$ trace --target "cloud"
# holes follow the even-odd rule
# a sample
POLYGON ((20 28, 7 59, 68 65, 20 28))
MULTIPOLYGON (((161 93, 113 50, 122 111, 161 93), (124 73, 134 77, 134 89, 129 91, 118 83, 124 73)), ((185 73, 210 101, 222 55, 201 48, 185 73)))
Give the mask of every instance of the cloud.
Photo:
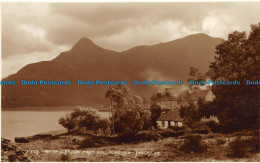
POLYGON ((226 34, 230 32, 232 30, 237 30, 235 25, 232 22, 232 20, 231 15, 228 15, 218 11, 212 11, 214 12, 210 12, 208 16, 205 18, 204 19, 202 23, 202 29, 208 33, 210 35, 214 37, 222 37, 223 39, 223 35, 226 39, 226 34))
POLYGON ((250 24, 255 24, 260 21, 259 2, 225 2, 221 3, 2 3, 2 57, 6 63, 3 69, 8 70, 11 66, 6 61, 15 63, 15 60, 20 60, 25 65, 31 62, 29 59, 24 59, 36 56, 35 54, 47 56, 43 59, 52 58, 58 55, 52 53, 59 50, 59 47, 72 47, 81 37, 88 37, 98 45, 104 48, 117 51, 123 51, 139 45, 150 45, 169 41, 196 33, 204 33, 216 37, 226 38, 229 33, 235 30, 245 31, 250 31, 250 24))
POLYGON ((231 5, 228 9, 224 10, 220 8, 215 9, 209 11, 202 21, 202 31, 214 37, 220 37, 226 39, 229 33, 236 30, 239 31, 245 31, 249 32, 250 30, 250 25, 253 24, 257 24, 260 20, 260 12, 257 11, 260 6, 260 3, 249 3, 245 4, 240 2, 241 3, 234 3, 232 8, 231 5))
MULTIPOLYGON (((167 22, 180 23, 183 25, 189 24, 191 26, 186 28, 200 28, 200 26, 196 26, 197 21, 193 15, 194 14, 186 14, 188 9, 192 12, 196 10, 198 15, 202 16, 204 11, 197 8, 192 10, 188 8, 192 5, 190 4, 182 4, 148 3, 130 4, 124 3, 116 4, 113 3, 109 4, 74 4, 70 5, 60 4, 51 4, 51 13, 53 16, 46 25, 48 39, 54 43, 63 44, 72 44, 80 37, 88 37, 94 40, 100 41, 101 46, 110 47, 106 44, 102 45, 107 41, 102 41, 102 39, 110 40, 110 44, 114 45, 113 38, 119 38, 121 35, 124 43, 123 47, 119 45, 110 49, 118 51, 125 50, 132 47, 132 45, 128 44, 129 40, 124 40, 125 35, 131 35, 135 32, 138 32, 132 36, 139 40, 141 39, 149 40, 148 42, 142 41, 145 45, 151 41, 141 35, 141 31, 149 32, 150 35, 159 35, 157 30, 159 24, 163 25, 167 22), (59 25, 54 25, 58 18, 59 25), (69 34, 65 35, 64 36, 64 32, 69 34)), ((168 34, 172 35, 172 33, 168 33, 165 35, 160 36, 156 43, 161 41, 161 37, 168 37, 168 34)), ((165 27, 161 27, 162 31, 165 27)), ((182 26, 178 28, 184 28, 182 26)), ((163 40, 168 40, 167 38, 163 40)))
POLYGON ((38 6, 37 4, 26 4, 20 3, 16 4, 12 3, 8 4, 3 4, 2 15, 2 57, 5 58, 9 56, 25 54, 33 52, 45 52, 51 50, 51 45, 48 41, 44 39, 45 30, 40 27, 41 21, 37 18, 41 18, 47 15, 48 11, 46 10, 48 5, 44 4, 38 6))
POLYGON ((68 47, 64 46, 60 46, 51 51, 45 52, 34 52, 18 55, 11 56, 6 58, 2 59, 2 72, 1 77, 4 78, 10 75, 10 74, 14 74, 20 69, 25 66, 29 63, 34 63, 42 61, 47 61, 53 59, 58 56, 61 52, 66 51, 69 49, 68 47))

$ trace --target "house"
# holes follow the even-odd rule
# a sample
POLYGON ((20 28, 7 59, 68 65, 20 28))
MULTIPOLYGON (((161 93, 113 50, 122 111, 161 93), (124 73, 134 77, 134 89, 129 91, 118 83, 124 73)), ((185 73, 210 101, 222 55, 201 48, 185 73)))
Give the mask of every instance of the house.
POLYGON ((181 127, 185 124, 183 124, 183 120, 180 116, 179 109, 180 111, 181 106, 187 105, 191 102, 193 102, 196 106, 199 98, 203 100, 208 101, 212 101, 216 97, 215 96, 211 90, 211 86, 208 86, 206 90, 202 90, 197 87, 192 88, 190 91, 185 92, 181 95, 179 97, 175 97, 171 96, 172 88, 167 88, 165 89, 165 93, 164 95, 158 94, 157 95, 160 102, 161 110, 162 108, 162 113, 160 117, 158 118, 156 122, 158 127, 164 129, 170 127, 168 126, 181 127))
POLYGON ((178 127, 182 127, 183 125, 182 119, 179 114, 179 111, 177 110, 169 110, 165 112, 157 119, 157 126, 160 128, 164 129, 169 127, 170 126, 178 127))
POLYGON ((161 108, 162 109, 162 113, 160 117, 158 118, 156 122, 158 127, 164 129, 170 127, 168 126, 178 127, 182 127, 183 125, 182 118, 180 117, 179 110, 179 104, 181 100, 181 98, 172 96, 171 94, 172 90, 172 88, 166 88, 165 91, 165 95, 158 94, 161 108))
POLYGON ((182 106, 184 105, 188 105, 191 102, 193 102, 193 104, 197 105, 197 103, 199 99, 199 98, 203 100, 204 101, 214 101, 212 100, 216 97, 215 96, 211 89, 213 88, 211 86, 207 86, 207 89, 203 90, 197 87, 191 87, 193 88, 189 91, 183 94, 180 98, 181 98, 181 102, 178 104, 182 106))

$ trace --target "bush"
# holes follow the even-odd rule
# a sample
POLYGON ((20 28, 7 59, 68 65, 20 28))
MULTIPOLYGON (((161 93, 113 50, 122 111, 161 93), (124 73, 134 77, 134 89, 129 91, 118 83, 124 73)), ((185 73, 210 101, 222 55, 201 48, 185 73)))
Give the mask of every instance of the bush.
POLYGON ((184 135, 191 132, 192 131, 188 128, 176 131, 172 130, 174 129, 166 128, 168 129, 162 129, 155 131, 163 137, 163 138, 172 137, 176 137, 184 135))
POLYGON ((175 131, 184 130, 185 130, 185 127, 179 127, 173 126, 169 126, 169 129, 171 129, 175 131))
POLYGON ((102 118, 100 114, 97 109, 80 107, 77 107, 74 111, 64 117, 59 119, 59 124, 68 129, 68 132, 70 132, 74 131, 83 133, 85 131, 92 132, 101 131, 104 133, 109 133, 110 131, 110 121, 107 119, 102 118))
POLYGON ((254 153, 255 152, 260 152, 260 148, 259 145, 260 147, 260 142, 259 135, 255 136, 254 135, 251 139, 247 140, 247 143, 251 149, 250 151, 254 153))
POLYGON ((248 146, 246 141, 241 139, 241 137, 237 137, 234 141, 230 142, 228 146, 227 156, 234 158, 241 158, 245 157, 247 153, 249 150, 249 146, 248 146))
POLYGON ((199 135, 190 134, 184 137, 185 141, 184 139, 184 144, 180 147, 180 151, 181 150, 186 153, 190 153, 193 152, 198 153, 202 153, 207 151, 207 145, 202 141, 202 137, 199 135))
POLYGON ((60 161, 67 162, 71 162, 71 158, 69 154, 62 154, 60 157, 60 161))
POLYGON ((244 136, 259 136, 260 134, 260 130, 244 130, 240 132, 243 133, 244 136))
POLYGON ((161 136, 165 138, 168 137, 177 137, 176 131, 175 131, 171 129, 164 129, 162 130, 158 130, 157 133, 161 135, 161 136))
POLYGON ((217 144, 218 145, 222 145, 226 143, 226 141, 224 140, 225 139, 219 138, 216 140, 217 144))
POLYGON ((162 139, 162 137, 158 132, 154 131, 143 131, 139 132, 139 133, 135 135, 131 132, 128 132, 120 135, 117 140, 120 143, 137 143, 149 141, 157 141, 161 139, 162 139))
POLYGON ((155 132, 147 131, 143 131, 139 133, 136 135, 137 140, 148 141, 152 141, 150 140, 157 141, 162 139, 162 136, 159 134, 155 132))
POLYGON ((211 130, 206 124, 207 122, 200 121, 202 122, 198 122, 192 125, 192 133, 205 134, 207 134, 211 132, 211 130))
POLYGON ((82 141, 79 147, 80 148, 91 148, 105 146, 109 145, 110 143, 105 140, 104 139, 100 137, 88 136, 87 138, 82 141))
POLYGON ((214 123, 219 124, 219 121, 217 117, 213 115, 213 116, 208 117, 210 118, 202 117, 200 121, 208 123, 214 123))

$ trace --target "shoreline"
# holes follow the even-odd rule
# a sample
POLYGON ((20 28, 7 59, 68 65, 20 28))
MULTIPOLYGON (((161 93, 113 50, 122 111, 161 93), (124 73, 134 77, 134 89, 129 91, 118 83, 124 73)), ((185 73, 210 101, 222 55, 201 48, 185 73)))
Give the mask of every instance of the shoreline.
MULTIPOLYGON (((59 106, 55 107, 51 106, 50 107, 46 106, 47 107, 19 107, 5 108, 1 108, 1 111, 72 111, 78 106, 59 106)), ((103 107, 105 108, 102 107, 88 106, 86 107, 91 107, 98 110, 100 112, 106 112, 110 111, 110 108, 108 107, 103 107)))

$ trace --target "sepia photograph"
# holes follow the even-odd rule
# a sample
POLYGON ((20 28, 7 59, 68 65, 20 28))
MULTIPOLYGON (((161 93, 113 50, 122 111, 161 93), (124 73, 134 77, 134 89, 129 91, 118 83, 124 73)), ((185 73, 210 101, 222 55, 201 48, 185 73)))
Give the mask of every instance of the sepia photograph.
POLYGON ((112 1, 51 1, 45 2, 27 1, 1 1, 1 76, 0 82, 1 90, 1 162, 260 162, 260 11, 260 1, 194 1, 126 1, 122 2, 112 1))

